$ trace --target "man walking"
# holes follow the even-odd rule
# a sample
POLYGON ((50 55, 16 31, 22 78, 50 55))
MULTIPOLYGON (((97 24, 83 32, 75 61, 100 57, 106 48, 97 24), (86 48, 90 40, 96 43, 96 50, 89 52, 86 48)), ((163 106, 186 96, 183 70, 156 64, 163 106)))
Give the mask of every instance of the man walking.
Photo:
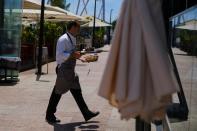
POLYGON ((79 79, 76 73, 75 74, 76 59, 80 59, 81 56, 79 52, 76 51, 76 38, 75 38, 78 33, 80 29, 80 25, 77 21, 73 21, 68 23, 67 28, 68 32, 61 36, 59 39, 57 43, 56 52, 56 58, 57 64, 56 71, 57 77, 55 85, 51 95, 46 113, 46 121, 49 123, 56 123, 60 122, 60 120, 56 118, 54 114, 56 111, 56 109, 62 95, 63 94, 69 91, 70 91, 76 102, 85 120, 86 121, 87 121, 96 116, 100 113, 98 112, 94 112, 90 111, 85 102, 83 98, 81 89, 79 81, 79 79))

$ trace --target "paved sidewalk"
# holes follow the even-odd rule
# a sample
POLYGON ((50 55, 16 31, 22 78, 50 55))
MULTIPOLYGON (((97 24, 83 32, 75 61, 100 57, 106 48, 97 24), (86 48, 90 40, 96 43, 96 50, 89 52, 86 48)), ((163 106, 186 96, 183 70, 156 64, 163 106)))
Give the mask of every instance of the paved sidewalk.
MULTIPOLYGON (((60 101, 56 115, 62 120, 60 124, 57 124, 53 126, 45 122, 45 113, 48 102, 55 80, 56 76, 54 71, 56 66, 55 62, 49 63, 49 74, 41 76, 40 80, 36 82, 35 70, 31 70, 24 72, 20 74, 20 81, 17 85, 1 84, 0 87, 0 131, 135 131, 135 122, 132 118, 130 121, 121 121, 117 110, 113 108, 109 105, 107 101, 97 95, 99 85, 106 62, 108 55, 109 45, 103 48, 104 52, 99 53, 99 58, 98 62, 86 64, 79 62, 78 61, 76 69, 79 75, 80 80, 84 97, 89 107, 93 110, 97 110, 101 112, 101 114, 88 123, 85 123, 83 118, 73 98, 69 92, 62 97, 60 101)), ((190 131, 196 131, 197 127, 196 123, 197 111, 196 106, 197 108, 197 90, 196 85, 193 85, 192 92, 191 91, 191 74, 195 75, 193 82, 197 82, 197 75, 192 73, 192 71, 197 72, 196 68, 192 68, 193 65, 197 65, 196 58, 192 58, 191 56, 181 55, 184 53, 177 50, 174 51, 181 54, 175 56, 180 70, 181 76, 189 105, 191 108, 191 121, 176 124, 172 124, 173 131, 187 131, 187 130, 191 124, 190 131), (190 100, 191 93, 192 94, 191 101, 190 100), (192 61, 196 61, 193 63, 192 65, 192 61)), ((46 72, 46 66, 43 67, 43 72, 46 72)), ((154 126, 152 126, 154 131, 154 126)))
MULTIPOLYGON (((61 123, 54 126, 52 126, 45 122, 45 113, 48 102, 56 77, 55 73, 55 69, 56 63, 54 62, 49 64, 49 74, 41 76, 40 80, 36 82, 35 70, 26 71, 20 74, 20 82, 15 85, 0 85, 0 131, 76 131, 88 131, 92 130, 103 131, 107 130, 112 131, 120 131, 118 130, 127 131, 131 131, 133 127, 132 120, 128 122, 120 121, 119 116, 116 110, 110 106, 107 101, 97 95, 98 89, 99 84, 106 61, 108 55, 109 47, 105 47, 105 52, 99 54, 99 61, 94 63, 85 64, 78 61, 76 69, 79 75, 80 80, 84 97, 90 109, 100 111, 101 113, 99 116, 88 123, 84 123, 84 120, 73 98, 69 92, 62 97, 60 101, 56 115, 62 120, 61 123)), ((43 67, 43 72, 46 72, 46 66, 43 67)))
MULTIPOLYGON (((174 48, 176 49, 173 49, 174 54, 180 76, 185 94, 189 109, 189 117, 188 121, 177 123, 175 123, 171 124, 173 131, 197 131, 197 57, 195 56, 188 56, 185 52, 179 51, 181 50, 174 48)), ((177 97, 176 94, 175 97, 177 97)), ((176 99, 175 100, 176 102, 176 99)))

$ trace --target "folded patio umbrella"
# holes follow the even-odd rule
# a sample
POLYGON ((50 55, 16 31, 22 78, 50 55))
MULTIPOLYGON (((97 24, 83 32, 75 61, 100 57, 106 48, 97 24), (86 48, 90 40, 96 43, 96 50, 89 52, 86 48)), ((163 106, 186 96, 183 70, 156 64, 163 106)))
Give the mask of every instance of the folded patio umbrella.
POLYGON ((123 0, 122 7, 111 44, 112 46, 100 86, 99 95, 107 99, 110 103, 112 105, 118 108, 122 119, 126 119, 138 117, 146 121, 155 120, 161 120, 165 117, 166 111, 167 106, 172 103, 172 94, 178 91, 178 86, 173 72, 173 68, 172 64, 168 55, 164 25, 161 8, 161 0, 123 0))

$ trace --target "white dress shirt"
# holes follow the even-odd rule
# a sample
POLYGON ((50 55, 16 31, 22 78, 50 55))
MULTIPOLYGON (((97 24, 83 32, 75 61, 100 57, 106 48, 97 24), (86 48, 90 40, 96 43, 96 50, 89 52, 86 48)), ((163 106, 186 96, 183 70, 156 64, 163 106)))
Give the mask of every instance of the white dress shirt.
POLYGON ((61 64, 69 58, 71 53, 72 53, 76 46, 76 38, 69 33, 68 32, 68 36, 67 33, 66 33, 60 37, 57 42, 56 51, 56 59, 57 65, 61 66, 61 64), (69 39, 71 38, 71 40, 69 39), (72 40, 72 42, 70 41, 72 40), (70 35, 70 38, 69 37, 70 35))

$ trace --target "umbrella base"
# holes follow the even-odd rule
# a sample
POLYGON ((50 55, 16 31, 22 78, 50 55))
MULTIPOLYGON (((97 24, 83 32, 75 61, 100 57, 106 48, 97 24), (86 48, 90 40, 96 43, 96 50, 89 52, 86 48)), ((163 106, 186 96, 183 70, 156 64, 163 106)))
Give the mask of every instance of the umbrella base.
POLYGON ((173 104, 169 106, 167 110, 167 114, 171 123, 178 122, 187 121, 188 119, 188 114, 189 112, 187 108, 182 105, 178 103, 173 103, 173 104))
POLYGON ((139 118, 138 116, 136 119, 136 131, 151 131, 151 124, 149 123, 147 123, 139 118))

